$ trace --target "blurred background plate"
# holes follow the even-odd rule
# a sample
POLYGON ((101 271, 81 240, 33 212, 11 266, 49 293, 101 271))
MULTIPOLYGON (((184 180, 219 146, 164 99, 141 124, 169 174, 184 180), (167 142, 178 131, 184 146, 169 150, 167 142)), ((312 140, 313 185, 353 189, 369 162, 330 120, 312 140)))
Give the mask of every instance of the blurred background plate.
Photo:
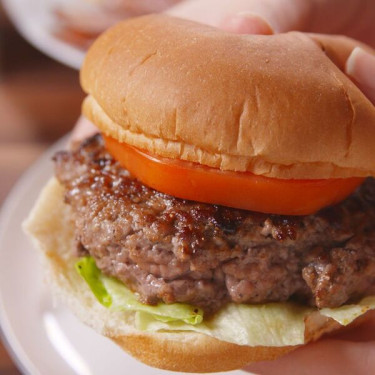
MULTIPOLYGON (((58 33, 59 25, 59 20, 55 13, 59 6, 64 5, 62 0, 58 1, 48 0, 3 0, 2 3, 8 15, 22 36, 38 49, 58 61, 75 69, 79 69, 84 56, 84 49, 72 43, 67 39, 61 38, 58 33)), ((66 0, 65 3, 71 3, 71 0, 66 0)))
MULTIPOLYGON (((43 274, 37 252, 33 249, 30 241, 22 232, 21 225, 34 203, 41 189, 52 174, 51 158, 55 151, 64 147, 67 139, 62 139, 42 156, 20 179, 6 200, 0 215, 0 321, 3 337, 13 358, 24 374, 43 375, 49 374, 58 375, 98 375, 109 374, 113 375, 134 374, 140 375, 173 374, 177 373, 153 369, 138 362, 123 352, 113 343, 82 324, 67 310, 51 299, 47 286, 43 281, 43 274)), ((241 371, 233 371, 232 375, 245 374, 241 371)))

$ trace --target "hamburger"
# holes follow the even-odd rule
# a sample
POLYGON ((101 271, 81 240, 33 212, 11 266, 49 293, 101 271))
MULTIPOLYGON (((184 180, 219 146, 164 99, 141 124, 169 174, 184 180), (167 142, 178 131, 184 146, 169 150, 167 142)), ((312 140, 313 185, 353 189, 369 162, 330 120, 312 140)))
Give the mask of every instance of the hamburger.
POLYGON ((251 362, 274 359, 308 342, 366 318, 366 312, 375 308, 375 195, 374 170, 375 108, 339 68, 355 42, 345 38, 336 38, 298 33, 269 36, 238 36, 192 22, 160 15, 151 15, 122 22, 105 32, 90 48, 81 71, 82 87, 88 95, 83 104, 83 113, 101 132, 67 151, 55 154, 55 176, 46 186, 24 226, 42 252, 49 280, 54 290, 80 318, 144 363, 160 368, 188 372, 214 372, 240 368, 251 362))

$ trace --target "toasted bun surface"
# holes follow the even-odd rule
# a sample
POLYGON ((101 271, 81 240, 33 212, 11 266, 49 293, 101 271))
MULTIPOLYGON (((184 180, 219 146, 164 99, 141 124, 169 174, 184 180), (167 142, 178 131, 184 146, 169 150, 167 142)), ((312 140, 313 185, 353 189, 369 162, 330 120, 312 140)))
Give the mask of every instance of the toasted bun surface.
MULTIPOLYGON (((211 372, 226 371, 240 368, 252 362, 275 359, 298 347, 296 346, 272 347, 257 347, 243 346, 221 341, 203 334, 190 332, 161 332, 151 333, 138 331, 135 327, 135 315, 131 312, 116 312, 108 310, 98 303, 88 286, 74 269, 75 258, 72 249, 75 244, 74 235, 74 226, 71 220, 71 208, 63 203, 63 187, 53 178, 43 190, 35 207, 32 211, 24 226, 26 230, 32 237, 36 245, 41 251, 48 282, 51 286, 55 295, 65 303, 82 321, 91 326, 100 333, 110 338, 126 351, 139 360, 151 366, 171 370, 189 372, 211 372)), ((340 329, 340 325, 330 318, 324 317, 317 312, 313 312, 305 320, 305 342, 315 340, 325 333, 340 329)))
POLYGON ((231 34, 208 26, 160 15, 152 15, 126 21, 110 29, 97 40, 89 51, 82 69, 81 83, 88 96, 83 107, 84 113, 107 135, 160 156, 182 159, 225 170, 248 171, 269 177, 310 179, 374 175, 375 108, 353 83, 327 56, 323 50, 327 49, 329 57, 341 55, 332 53, 323 37, 313 39, 302 33, 292 33, 269 36, 231 34))

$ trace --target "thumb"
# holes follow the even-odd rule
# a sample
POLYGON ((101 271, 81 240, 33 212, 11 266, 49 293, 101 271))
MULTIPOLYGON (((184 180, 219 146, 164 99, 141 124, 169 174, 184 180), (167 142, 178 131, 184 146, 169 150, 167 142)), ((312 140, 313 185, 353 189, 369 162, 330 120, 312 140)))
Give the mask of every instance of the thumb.
POLYGON ((347 37, 319 34, 308 34, 324 51, 327 56, 345 73, 349 76, 369 99, 373 103, 375 104, 375 51, 368 46, 356 40, 347 37))
POLYGON ((269 23, 265 19, 260 16, 250 12, 243 12, 235 15, 228 16, 222 20, 218 26, 220 28, 227 31, 239 34, 254 34, 269 35, 273 34, 273 30, 269 23))
POLYGON ((375 104, 375 56, 367 52, 360 47, 356 47, 352 52, 347 60, 346 65, 346 73, 355 81, 358 86, 369 99, 375 104))

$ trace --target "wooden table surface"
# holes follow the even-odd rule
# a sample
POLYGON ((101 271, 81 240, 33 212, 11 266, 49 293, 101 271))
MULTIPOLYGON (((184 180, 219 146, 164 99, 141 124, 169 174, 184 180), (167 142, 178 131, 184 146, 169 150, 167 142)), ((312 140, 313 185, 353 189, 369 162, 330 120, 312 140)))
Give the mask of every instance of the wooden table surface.
MULTIPOLYGON (((1 174, 0 183, 0 205, 4 200, 17 179, 29 166, 51 144, 71 129, 79 115, 83 94, 79 86, 77 72, 54 61, 37 51, 22 39, 5 16, 0 4, 0 170, 1 174)), ((20 373, 15 366, 0 341, 0 375, 15 375, 20 373)))

